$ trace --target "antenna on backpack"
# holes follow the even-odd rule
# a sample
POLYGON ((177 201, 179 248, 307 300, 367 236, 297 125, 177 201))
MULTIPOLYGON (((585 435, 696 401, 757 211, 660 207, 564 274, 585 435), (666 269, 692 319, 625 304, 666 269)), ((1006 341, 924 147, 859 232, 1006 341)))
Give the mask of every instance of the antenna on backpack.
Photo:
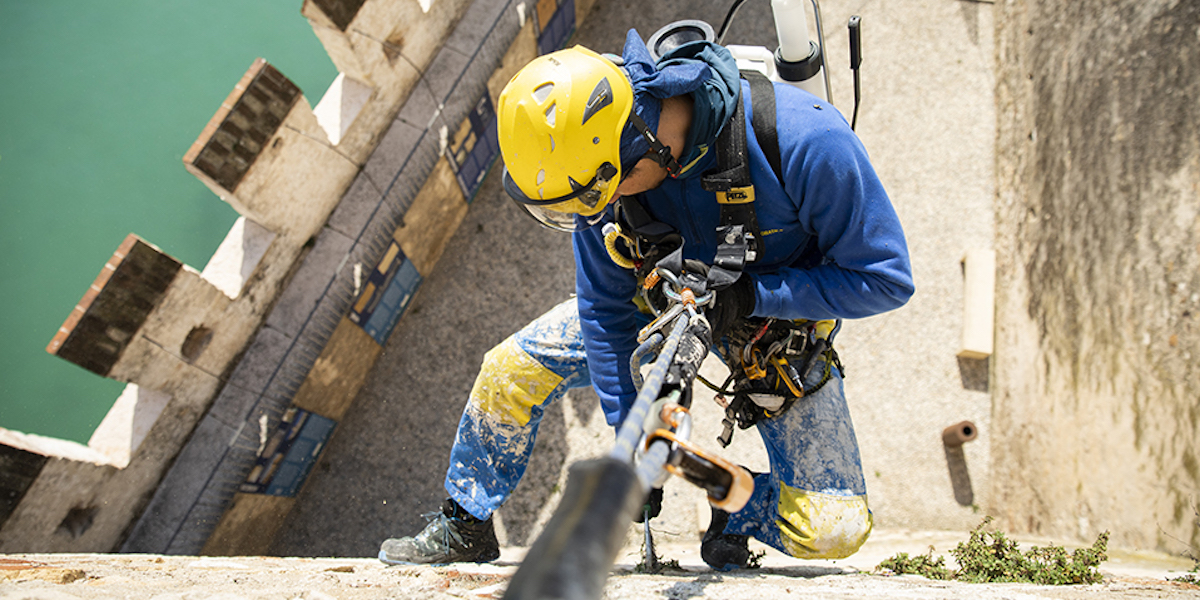
POLYGON ((857 15, 851 16, 848 23, 850 54, 850 65, 853 75, 854 104, 851 128, 855 130, 861 97, 861 86, 859 69, 862 60, 861 49, 861 18, 857 15))

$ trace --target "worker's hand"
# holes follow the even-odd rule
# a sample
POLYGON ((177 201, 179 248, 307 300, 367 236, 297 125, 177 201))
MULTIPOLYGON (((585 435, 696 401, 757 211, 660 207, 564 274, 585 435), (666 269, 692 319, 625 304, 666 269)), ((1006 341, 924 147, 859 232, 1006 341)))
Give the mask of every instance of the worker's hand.
POLYGON ((754 280, 747 274, 743 273, 731 286, 716 292, 715 298, 707 309, 705 314, 712 328, 714 341, 718 340, 728 332, 739 319, 750 316, 753 312, 756 304, 754 280))

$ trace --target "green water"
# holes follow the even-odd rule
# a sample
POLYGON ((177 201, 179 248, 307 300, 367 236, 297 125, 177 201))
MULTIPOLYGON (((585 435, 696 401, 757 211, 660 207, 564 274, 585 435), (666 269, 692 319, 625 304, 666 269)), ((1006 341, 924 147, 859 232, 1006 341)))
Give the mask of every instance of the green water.
POLYGON ((180 159, 256 56, 265 58, 296 83, 314 105, 337 74, 300 9, 301 0, 110 1, 0 0, 0 282, 0 427, 86 442, 125 385, 103 378, 45 352, 46 345, 125 236, 132 231, 197 270, 203 267, 238 215, 184 169, 180 159))

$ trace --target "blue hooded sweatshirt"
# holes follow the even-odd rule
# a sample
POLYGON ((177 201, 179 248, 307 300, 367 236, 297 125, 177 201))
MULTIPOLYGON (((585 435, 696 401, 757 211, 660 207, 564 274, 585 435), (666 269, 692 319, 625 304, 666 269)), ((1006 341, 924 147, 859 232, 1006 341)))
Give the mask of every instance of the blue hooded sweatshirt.
MULTIPOLYGON (((676 228, 684 239, 684 257, 712 264, 716 251, 719 208, 714 194, 701 188, 701 174, 716 167, 715 153, 708 150, 739 100, 744 104, 751 176, 756 195, 755 207, 764 245, 763 256, 744 271, 753 281, 756 303, 753 316, 813 320, 866 317, 903 306, 914 291, 908 252, 900 222, 859 141, 838 110, 813 95, 787 84, 775 84, 776 122, 784 181, 777 179, 753 133, 749 85, 739 79, 735 61, 725 48, 706 42, 693 42, 676 48, 655 63, 636 31, 629 31, 623 56, 635 93, 635 111, 656 129, 661 98, 691 93, 694 116, 680 162, 684 172, 639 196, 652 217, 676 228)), ((601 224, 573 234, 577 301, 590 374, 609 425, 620 424, 636 396, 629 365, 638 330, 650 319, 632 303, 638 287, 634 272, 614 264, 604 247, 601 224)), ((622 143, 637 157, 643 152, 634 136, 622 143)), ((611 206, 602 223, 613 220, 611 206)))

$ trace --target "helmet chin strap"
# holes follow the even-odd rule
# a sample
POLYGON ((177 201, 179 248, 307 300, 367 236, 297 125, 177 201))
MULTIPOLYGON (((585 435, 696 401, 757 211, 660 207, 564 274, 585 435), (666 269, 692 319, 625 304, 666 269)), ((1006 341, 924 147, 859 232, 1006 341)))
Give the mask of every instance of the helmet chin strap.
POLYGON ((629 120, 650 145, 650 150, 645 155, 667 170, 668 175, 674 178, 680 173, 681 167, 671 153, 670 147, 662 144, 648 126, 635 112, 630 110, 629 120))

